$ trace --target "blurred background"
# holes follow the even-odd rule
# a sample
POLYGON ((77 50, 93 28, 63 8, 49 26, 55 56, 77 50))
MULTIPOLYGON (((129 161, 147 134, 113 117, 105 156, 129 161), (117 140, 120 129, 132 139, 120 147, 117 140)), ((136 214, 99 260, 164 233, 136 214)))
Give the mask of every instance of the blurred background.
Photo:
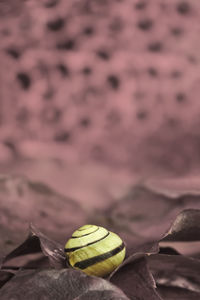
MULTIPOLYGON (((64 197, 69 197, 79 202, 87 212, 105 207, 125 194, 133 184, 144 183, 157 189, 175 193, 185 190, 199 191, 200 141, 200 97, 200 2, 195 0, 186 1, 180 0, 92 0, 39 0, 0 0, 0 166, 2 190, 9 189, 10 207, 16 204, 12 195, 14 185, 16 191, 22 184, 27 194, 27 182, 39 182, 48 186, 64 197)), ((26 208, 23 203, 21 210, 26 208)))

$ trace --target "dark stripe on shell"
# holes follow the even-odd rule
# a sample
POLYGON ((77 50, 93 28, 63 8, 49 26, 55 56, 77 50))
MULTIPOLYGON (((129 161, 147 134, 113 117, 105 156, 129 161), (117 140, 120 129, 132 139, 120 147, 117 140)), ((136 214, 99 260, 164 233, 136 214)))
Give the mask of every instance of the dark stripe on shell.
POLYGON ((89 235, 99 230, 99 226, 98 228, 91 232, 86 234, 84 234, 80 236, 71 236, 71 238, 75 239, 73 238, 78 238, 89 235))
POLYGON ((106 235, 99 239, 89 243, 85 245, 83 245, 79 247, 69 248, 65 248, 64 250, 66 253, 76 251, 74 250, 79 250, 80 249, 94 244, 106 238, 110 233, 109 231, 106 235))
POLYGON ((125 246, 123 242, 121 245, 117 247, 112 250, 101 255, 96 256, 82 261, 75 263, 74 267, 81 269, 85 269, 95 264, 103 261, 117 254, 123 250, 125 246))

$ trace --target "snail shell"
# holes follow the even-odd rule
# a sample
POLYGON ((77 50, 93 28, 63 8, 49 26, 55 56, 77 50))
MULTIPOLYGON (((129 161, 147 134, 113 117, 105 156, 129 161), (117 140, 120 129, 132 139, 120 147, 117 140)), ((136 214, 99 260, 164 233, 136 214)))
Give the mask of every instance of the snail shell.
POLYGON ((66 244, 64 250, 67 257, 69 263, 73 268, 81 270, 88 275, 92 275, 102 277, 106 276, 119 266, 123 261, 125 257, 125 246, 122 240, 117 234, 113 233, 102 227, 94 225, 84 225, 74 232, 71 237, 66 244))

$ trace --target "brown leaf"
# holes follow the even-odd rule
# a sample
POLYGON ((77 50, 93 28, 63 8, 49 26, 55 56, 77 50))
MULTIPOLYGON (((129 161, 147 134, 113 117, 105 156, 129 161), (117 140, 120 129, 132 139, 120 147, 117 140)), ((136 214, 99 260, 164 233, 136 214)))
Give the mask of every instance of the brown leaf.
POLYGON ((151 274, 148 269, 145 257, 140 257, 140 258, 124 263, 119 270, 112 275, 110 279, 112 283, 113 283, 122 289, 127 296, 131 299, 144 300, 148 299, 149 300, 157 300, 161 299, 157 293, 155 287, 155 283, 153 278, 151 274))
POLYGON ((0 237, 1 235, 0 244, 0 257, 5 255, 23 241, 27 231, 29 222, 33 222, 38 228, 51 237, 59 241, 65 242, 67 237, 73 231, 75 222, 77 226, 84 224, 86 221, 86 214, 77 202, 67 197, 61 195, 46 185, 39 182, 30 181, 26 177, 18 176, 0 176, 0 237))
POLYGON ((19 271, 16 276, 3 286, 0 292, 0 300, 22 300, 26 299, 33 300, 37 299, 60 300, 66 299, 70 300, 81 299, 110 300, 114 299, 123 300, 128 300, 128 299, 121 290, 104 279, 88 276, 82 272, 70 269, 52 270, 23 271, 19 271))
POLYGON ((195 299, 200 299, 200 278, 199 274, 200 266, 200 261, 196 259, 191 258, 179 255, 170 255, 154 254, 156 255, 149 256, 148 259, 149 266, 156 281, 156 283, 159 287, 162 293, 167 294, 167 288, 169 288, 169 294, 172 293, 174 298, 171 299, 179 299, 178 295, 182 294, 183 298, 180 299, 191 299, 187 296, 194 293, 199 296, 195 299))
POLYGON ((182 211, 179 215, 178 215, 167 233, 162 240, 163 241, 200 241, 200 210, 190 209, 182 211))
MULTIPOLYGON (((124 239, 126 243, 132 246, 138 246, 146 242, 159 240, 163 237, 165 233, 169 231, 170 226, 179 213, 184 210, 193 209, 200 209, 200 196, 191 194, 186 194, 179 197, 173 197, 166 193, 158 192, 147 187, 143 186, 135 186, 127 195, 118 202, 111 206, 106 212, 107 219, 102 222, 106 223, 124 239)), ((189 230, 190 232, 190 240, 198 239, 199 231, 199 225, 197 224, 198 214, 199 213, 190 211, 191 217, 189 215, 189 211, 178 217, 177 221, 179 225, 177 225, 172 230, 174 235, 177 230, 179 231, 179 235, 175 235, 177 240, 187 238, 182 236, 187 234, 189 240, 189 230), (196 221, 192 221, 194 216, 196 221), (183 219, 187 219, 187 225, 185 220, 183 219), (193 232, 193 236, 191 236, 191 232, 193 232), (180 222, 180 217, 182 221, 180 222)))
POLYGON ((159 284, 157 289, 160 295, 162 296, 163 300, 195 300, 199 299, 199 293, 194 292, 179 288, 173 287, 171 287, 159 286, 159 284))
POLYGON ((13 273, 5 270, 0 270, 0 288, 8 281, 15 275, 13 273))
MULTIPOLYGON (((66 266, 65 259, 65 257, 62 245, 50 239, 38 230, 35 226, 31 225, 30 226, 30 232, 27 238, 24 242, 11 252, 3 259, 2 264, 2 268, 4 264, 10 260, 19 256, 41 252, 41 250, 43 254, 48 257, 50 265, 54 267, 55 268, 61 268, 65 266, 66 266)), ((39 260, 38 262, 39 266, 41 265, 39 260)))

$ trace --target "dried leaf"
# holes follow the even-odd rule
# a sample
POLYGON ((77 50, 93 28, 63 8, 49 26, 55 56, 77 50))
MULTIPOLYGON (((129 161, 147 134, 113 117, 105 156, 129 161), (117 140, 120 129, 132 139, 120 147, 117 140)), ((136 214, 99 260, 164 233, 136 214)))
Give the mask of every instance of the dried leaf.
POLYGON ((173 299, 180 299, 178 297, 180 290, 184 297, 185 292, 185 299, 189 299, 187 295, 191 293, 199 294, 196 299, 200 299, 200 278, 199 274, 200 266, 200 261, 196 259, 191 258, 179 255, 168 255, 156 254, 148 257, 148 261, 150 269, 155 279, 157 284, 163 292, 167 293, 167 288, 169 288, 170 293, 174 293, 173 299))
POLYGON ((199 293, 191 292, 193 291, 187 291, 189 290, 179 288, 171 287, 160 286, 158 285, 157 289, 159 293, 163 299, 164 300, 195 300, 199 299, 199 293))
POLYGON ((151 274, 148 269, 145 257, 140 257, 140 258, 132 260, 127 261, 121 266, 119 270, 112 275, 110 279, 112 283, 113 283, 122 289, 127 296, 131 299, 140 300, 157 300, 161 299, 157 293, 155 289, 155 283, 153 278, 151 274))
POLYGON ((199 213, 191 212, 189 217, 189 210, 194 209, 200 209, 200 196, 198 195, 186 194, 179 197, 173 197, 166 193, 161 193, 144 186, 135 186, 128 194, 117 203, 111 206, 106 212, 107 219, 101 223, 108 223, 112 230, 117 232, 121 235, 125 242, 131 246, 137 246, 144 242, 160 240, 166 232, 170 233, 169 227, 172 223, 178 214, 184 210, 188 210, 188 213, 184 213, 181 217, 181 222, 177 220, 176 227, 172 228, 174 238, 175 231, 179 231, 178 236, 176 233, 176 240, 184 240, 186 239, 185 235, 187 234, 187 241, 190 235, 190 240, 197 240, 199 235, 199 224, 197 224, 198 214, 199 213))
POLYGON ((0 300, 22 300, 26 299, 33 300, 37 299, 60 300, 66 299, 70 300, 75 299, 88 299, 103 300, 101 299, 110 300, 108 299, 128 300, 128 299, 121 290, 104 279, 88 276, 82 272, 70 269, 52 270, 32 271, 19 271, 16 276, 3 286, 0 292, 0 300))
POLYGON ((8 281, 15 275, 11 272, 3 270, 0 270, 0 288, 8 281))
MULTIPOLYGON (((50 265, 55 268, 61 268, 65 266, 66 266, 65 259, 65 257, 62 245, 50 239, 38 230, 35 226, 31 225, 30 226, 30 232, 27 238, 24 242, 5 257, 2 262, 2 266, 7 262, 10 260, 19 256, 23 256, 23 255, 36 253, 42 251, 43 254, 48 257, 50 265)), ((40 260, 39 263, 40 265, 40 260)))
MULTIPOLYGON (((138 240, 135 245, 131 244, 127 246, 127 256, 125 261, 110 275, 108 279, 117 286, 131 299, 143 300, 148 299, 157 300, 161 299, 157 292, 155 282, 148 268, 147 261, 151 267, 161 294, 167 297, 167 292, 165 288, 169 287, 170 290, 168 294, 175 294, 175 289, 181 289, 181 293, 184 295, 183 289, 190 293, 199 293, 194 284, 192 285, 190 281, 192 277, 187 268, 189 267, 193 268, 191 262, 189 263, 172 248, 160 249, 161 253, 169 253, 172 255, 165 255, 157 254, 159 251, 159 242, 172 241, 195 241, 199 240, 199 222, 200 210, 188 209, 179 213, 173 222, 167 217, 159 230, 153 236, 147 237, 143 235, 141 239, 137 236, 138 240), (170 273, 160 276, 160 272, 166 269, 170 273), (162 282, 167 282, 167 278, 171 276, 172 280, 165 284, 162 282), (174 272, 180 269, 180 274, 174 272), (174 279, 175 274, 179 280, 174 279), (183 282, 185 286, 180 286, 183 282), (182 269, 177 266, 181 265, 182 269), (157 240, 154 236, 158 236, 157 240), (160 231, 166 229, 165 231, 160 231), (183 259, 183 261, 178 260, 183 259)), ((29 237, 18 247, 4 258, 3 265, 11 259, 22 255, 31 254, 39 251, 50 260, 48 266, 60 269, 61 273, 56 273, 59 279, 63 271, 70 272, 71 280, 71 287, 77 283, 74 280, 78 282, 74 274, 72 269, 61 269, 67 267, 62 245, 50 239, 31 224, 29 237)), ((87 288, 84 292, 77 295, 70 299, 98 299, 111 299, 116 291, 104 289, 100 290, 96 288, 91 290, 87 288)), ((38 260, 38 267, 42 270, 35 271, 28 271, 28 273, 18 272, 15 277, 10 280, 2 289, 11 283, 15 285, 15 279, 18 285, 18 279, 24 281, 26 286, 27 282, 32 281, 31 276, 37 283, 37 277, 45 272, 40 264, 40 260, 38 260)), ((60 272, 53 269, 48 271, 53 277, 46 277, 47 291, 49 288, 48 284, 57 285, 56 280, 53 284, 54 272, 60 272)), ((154 212, 145 225, 145 226, 151 221, 152 223, 154 212)), ((194 277, 196 278, 197 269, 193 269, 195 273, 194 277)), ((165 208, 162 213, 163 219, 165 211, 165 208)), ((70 295, 74 295, 75 291, 72 291, 70 295)), ((157 221, 162 219, 160 215, 157 221)), ((78 272, 85 276, 83 272, 78 272)), ((45 291, 40 290, 41 294, 45 291)))
POLYGON ((163 241, 200 241, 200 210, 189 209, 183 211, 178 215, 167 233, 162 240, 163 241))
POLYGON ((38 182, 29 181, 26 177, 18 176, 2 176, 0 178, 0 237, 1 235, 0 244, 0 257, 4 256, 21 242, 27 231, 29 222, 33 222, 38 228, 50 236, 50 237, 58 240, 64 242, 73 230, 75 219, 77 226, 84 224, 86 221, 86 214, 77 202, 67 197, 61 195, 46 185, 38 182))

